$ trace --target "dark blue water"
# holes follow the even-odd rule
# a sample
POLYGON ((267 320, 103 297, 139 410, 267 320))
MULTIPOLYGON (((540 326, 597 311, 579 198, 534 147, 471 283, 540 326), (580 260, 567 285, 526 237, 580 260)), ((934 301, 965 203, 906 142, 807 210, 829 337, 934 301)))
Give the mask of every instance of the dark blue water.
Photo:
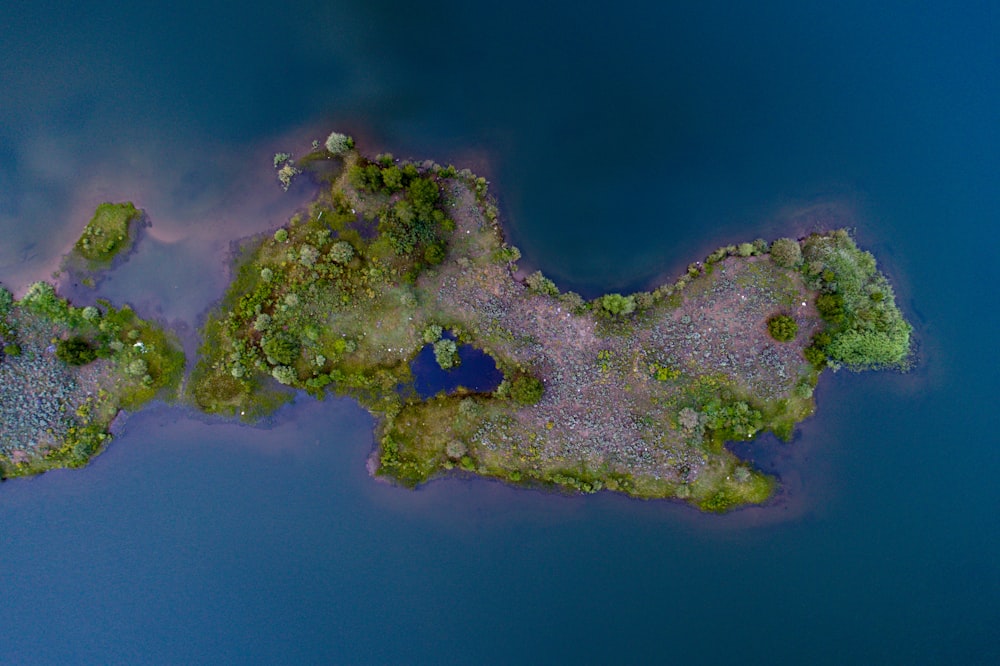
POLYGON ((1000 182, 998 11, 994 3, 568 3, 368 2, 143 4, 40 2, 4 6, 0 14, 0 281, 19 289, 52 271, 98 201, 131 197, 149 212, 154 227, 134 258, 100 286, 103 292, 190 327, 226 284, 221 266, 230 238, 275 226, 310 194, 305 182, 282 195, 269 168, 273 151, 302 151, 334 127, 353 133, 366 149, 472 167, 490 175, 525 268, 542 268, 562 286, 590 294, 645 285, 728 242, 796 233, 837 220, 851 224, 888 271, 920 341, 920 364, 913 374, 825 375, 816 394, 821 407, 790 447, 766 441, 746 453, 782 475, 785 490, 777 506, 710 518, 670 503, 635 502, 616 496, 564 497, 471 480, 438 481, 414 493, 372 481, 363 468, 372 443, 370 420, 348 402, 300 403, 283 410, 269 430, 205 423, 164 407, 133 417, 109 451, 88 468, 0 486, 0 663, 384 663, 388 662, 995 663, 1000 659, 999 483, 994 285, 1000 182))
POLYGON ((489 393, 495 390, 503 379, 503 375, 490 355, 470 345, 458 345, 460 364, 456 367, 445 370, 437 363, 432 345, 425 345, 410 364, 414 378, 413 385, 419 397, 426 399, 440 392, 451 394, 461 388, 477 393, 489 393))

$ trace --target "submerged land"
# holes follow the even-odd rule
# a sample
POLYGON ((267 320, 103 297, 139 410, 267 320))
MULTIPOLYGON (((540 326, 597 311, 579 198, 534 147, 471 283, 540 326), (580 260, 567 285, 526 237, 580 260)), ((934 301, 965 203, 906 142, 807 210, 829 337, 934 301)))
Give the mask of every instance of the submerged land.
MULTIPOLYGON (((590 301, 563 291, 540 273, 516 279, 519 250, 506 244, 487 182, 466 170, 359 154, 349 137, 335 133, 303 158, 274 157, 282 188, 305 171, 323 183, 318 197, 283 227, 239 242, 231 287, 206 319, 200 352, 183 397, 206 412, 255 421, 289 399, 291 389, 352 396, 377 417, 377 448, 371 459, 372 473, 412 487, 444 473, 471 473, 526 485, 547 485, 585 493, 606 489, 646 498, 680 498, 710 512, 767 501, 778 482, 733 455, 724 444, 770 431, 785 439, 815 408, 813 389, 824 368, 905 368, 910 350, 910 329, 872 255, 859 249, 846 229, 828 230, 797 239, 760 240, 722 247, 672 282, 647 292, 608 295, 590 301), (424 398, 414 390, 414 358, 427 346, 445 371, 460 363, 462 350, 472 346, 493 358, 504 379, 489 390, 455 389, 424 398)), ((0 360, 0 381, 21 381, 29 395, 34 387, 73 386, 35 392, 45 399, 18 409, 41 418, 11 429, 5 410, 0 428, 0 468, 7 477, 85 461, 106 443, 108 423, 120 409, 134 409, 155 395, 169 395, 179 387, 184 356, 165 331, 110 303, 79 311, 42 286, 48 307, 38 307, 38 293, 6 300, 4 342, 23 347, 0 360), (70 360, 66 346, 81 340, 90 351, 70 360), (92 434, 87 445, 78 444, 81 428, 92 434)))

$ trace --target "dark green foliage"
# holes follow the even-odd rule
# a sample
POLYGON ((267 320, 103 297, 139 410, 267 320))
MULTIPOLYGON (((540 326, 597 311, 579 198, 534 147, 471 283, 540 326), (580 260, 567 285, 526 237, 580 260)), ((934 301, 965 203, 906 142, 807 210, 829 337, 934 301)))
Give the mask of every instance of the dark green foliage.
POLYGON ((749 404, 743 401, 736 401, 728 403, 723 403, 717 400, 712 400, 701 410, 706 419, 706 427, 725 439, 750 439, 763 427, 763 417, 760 411, 752 408, 749 404))
POLYGON ((817 308, 820 314, 826 322, 836 327, 843 325, 845 321, 844 300, 842 295, 835 293, 822 293, 817 297, 816 302, 817 308))
POLYGON ((5 355, 15 357, 20 355, 22 351, 20 346, 15 343, 8 343, 3 347, 3 351, 5 355))
POLYGON ((520 373, 510 382, 510 395, 512 399, 521 404, 528 405, 532 405, 538 403, 544 395, 544 385, 540 380, 528 374, 520 373))
POLYGON ((787 342, 793 340, 797 334, 798 330, 798 325, 792 317, 785 315, 777 315, 770 318, 767 323, 768 331, 772 338, 780 342, 787 342))
POLYGON ((358 190, 376 193, 380 192, 384 186, 381 170, 377 164, 363 164, 359 163, 351 167, 348 172, 348 178, 351 186, 358 190))
POLYGON ((397 201, 392 210, 392 214, 383 219, 380 228, 388 237, 391 245, 396 254, 402 256, 411 255, 419 246, 424 248, 425 258, 430 264, 429 258, 443 258, 445 239, 446 229, 455 227, 448 224, 444 212, 437 208, 440 202, 440 190, 436 182, 429 178, 418 178, 413 180, 407 188, 405 198, 397 201), (433 250, 427 258, 427 248, 434 245, 440 245, 439 250, 433 250))
POLYGON ((546 295, 555 296, 559 296, 560 293, 558 288, 553 281, 543 275, 541 271, 537 271, 525 278, 525 283, 527 287, 536 293, 546 295))
POLYGON ((5 317, 11 310, 13 303, 13 297, 10 291, 0 285, 0 318, 5 317))
POLYGON ((826 362, 826 354, 823 349, 814 345, 810 345, 803 350, 803 354, 807 361, 816 368, 819 369, 825 366, 826 362))
POLYGON ((870 253, 861 251, 846 231, 840 230, 826 235, 813 234, 803 242, 804 274, 810 286, 823 292, 816 299, 817 308, 828 325, 829 340, 820 345, 829 360, 856 368, 870 368, 904 364, 910 348, 910 327, 895 304, 893 292, 884 275, 877 271, 875 259, 870 253))
POLYGON ((424 252, 424 260, 427 264, 432 266, 441 264, 446 256, 445 250, 442 244, 438 243, 434 243, 427 246, 424 252))
POLYGON ((79 336, 75 336, 65 340, 61 340, 57 342, 56 349, 56 355, 59 360, 69 365, 76 366, 80 366, 85 365, 93 361, 97 358, 97 352, 90 344, 87 340, 79 336))
POLYGON ((279 333, 262 338, 261 348, 267 357, 268 362, 274 365, 282 365, 286 366, 293 365, 299 356, 301 349, 299 340, 290 335, 283 333, 279 333))

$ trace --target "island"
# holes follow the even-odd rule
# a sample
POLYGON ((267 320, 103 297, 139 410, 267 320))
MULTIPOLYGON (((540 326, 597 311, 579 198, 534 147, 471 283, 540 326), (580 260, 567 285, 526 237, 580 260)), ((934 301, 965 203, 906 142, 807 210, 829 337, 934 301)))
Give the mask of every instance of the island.
MULTIPOLYGON (((812 392, 823 369, 905 369, 910 361, 910 327, 896 305, 893 290, 870 253, 859 249, 847 229, 822 230, 800 239, 757 240, 722 246, 673 281, 647 291, 588 299, 563 290, 541 273, 519 274, 520 251, 505 242, 497 205, 484 178, 451 166, 397 160, 389 153, 366 158, 347 135, 334 133, 299 160, 283 152, 273 160, 281 188, 305 172, 320 183, 319 194, 283 227, 236 243, 231 285, 205 320, 200 351, 181 397, 204 412, 254 422, 276 410, 299 390, 314 396, 351 396, 375 416, 377 445, 368 465, 373 474, 411 488, 447 474, 482 475, 515 484, 589 493, 607 489, 642 498, 676 498, 713 513, 769 500, 778 482, 730 452, 725 444, 769 431, 784 439, 816 408, 812 392)), ((16 303, 1 291, 4 344, 20 346, 0 359, 0 382, 20 376, 24 394, 46 395, 46 401, 26 400, 25 412, 0 429, 0 469, 5 477, 83 463, 107 442, 109 422, 119 410, 134 410, 156 395, 171 395, 180 384, 184 358, 170 333, 106 302, 78 310, 63 300, 42 282, 16 303)))

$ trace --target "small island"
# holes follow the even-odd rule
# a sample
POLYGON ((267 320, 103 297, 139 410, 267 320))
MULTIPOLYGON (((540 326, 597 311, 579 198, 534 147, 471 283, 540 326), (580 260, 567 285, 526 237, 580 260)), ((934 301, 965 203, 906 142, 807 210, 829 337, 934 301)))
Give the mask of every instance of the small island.
MULTIPOLYGON (((640 293, 604 295, 591 301, 560 289, 540 272, 518 278, 519 250, 506 243, 486 180, 466 170, 360 154, 349 137, 335 133, 298 161, 279 153, 274 162, 281 188, 305 172, 321 183, 320 194, 281 229, 237 242, 232 284, 205 321, 199 355, 181 397, 205 412, 255 422, 292 398, 294 388, 320 398, 329 393, 353 397, 377 418, 377 447, 370 460, 370 472, 411 488, 446 473, 483 475, 511 483, 589 493, 605 489, 643 498, 678 498, 713 513, 767 501, 778 483, 728 451, 726 442, 750 439, 767 430, 784 439, 816 408, 812 392, 823 369, 906 368, 909 359, 911 327, 900 314, 889 282, 843 228, 769 242, 760 239, 721 247, 674 281, 640 293)), ((106 300, 76 308, 41 281, 18 301, 0 287, 0 474, 3 478, 83 465, 109 442, 111 421, 123 410, 134 411, 155 397, 176 397, 186 362, 175 335, 106 300)), ((105 270, 117 254, 131 246, 141 212, 130 204, 101 204, 74 249, 92 271, 105 270)))
MULTIPOLYGON (((893 291, 870 253, 860 250, 846 230, 721 247, 675 281, 648 292, 608 295, 589 301, 560 289, 541 273, 515 278, 519 250, 504 242, 497 208, 482 177, 431 163, 400 162, 388 154, 366 159, 344 135, 334 134, 294 167, 313 171, 327 183, 313 204, 273 233, 241 243, 231 287, 204 327, 202 350, 188 389, 192 400, 204 411, 256 420, 287 399, 283 385, 320 397, 329 391, 355 398, 376 416, 378 448, 370 461, 373 473, 412 487, 453 469, 521 484, 590 492, 607 489, 645 498, 680 498, 711 512, 766 501, 776 482, 726 450, 725 441, 750 439, 766 429, 787 440, 796 424, 814 411, 813 389, 823 368, 904 368, 910 351, 910 327, 896 306, 893 291), (443 370, 460 364, 463 350, 476 350, 492 358, 503 379, 489 390, 456 387, 425 398, 414 389, 414 360, 427 347, 443 370)), ((282 186, 288 188, 288 154, 275 158, 282 186)))

